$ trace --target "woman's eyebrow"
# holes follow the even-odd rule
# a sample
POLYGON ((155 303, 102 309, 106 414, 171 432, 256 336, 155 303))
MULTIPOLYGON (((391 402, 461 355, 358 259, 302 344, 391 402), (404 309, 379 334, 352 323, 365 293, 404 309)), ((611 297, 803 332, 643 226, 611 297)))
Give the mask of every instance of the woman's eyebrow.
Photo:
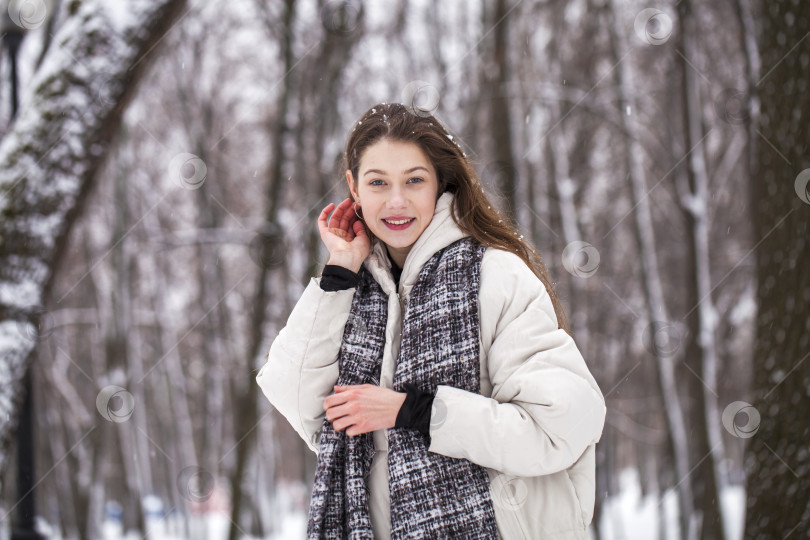
MULTIPOLYGON (((428 169, 422 166, 417 166, 402 172, 402 174, 409 174, 417 170, 421 169, 429 173, 428 169)), ((377 169, 371 169, 366 171, 363 176, 372 173, 383 175, 387 175, 388 173, 384 171, 377 169)))

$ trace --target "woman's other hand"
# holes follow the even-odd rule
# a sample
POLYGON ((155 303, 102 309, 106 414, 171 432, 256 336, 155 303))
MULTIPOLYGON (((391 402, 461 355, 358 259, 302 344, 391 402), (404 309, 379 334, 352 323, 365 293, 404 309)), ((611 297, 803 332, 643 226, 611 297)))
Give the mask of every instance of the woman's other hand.
POLYGON ((322 211, 318 219, 318 225, 321 238, 330 255, 326 264, 337 264, 358 273, 363 262, 370 254, 371 242, 364 225, 353 211, 351 198, 347 198, 336 207, 327 224, 327 215, 334 208, 334 203, 330 203, 322 211))
POLYGON ((353 436, 381 429, 393 428, 400 409, 406 398, 406 393, 397 392, 390 389, 371 384, 335 386, 335 393, 326 398, 323 405, 326 412, 326 417, 332 424, 336 432, 345 429, 348 436, 353 436))

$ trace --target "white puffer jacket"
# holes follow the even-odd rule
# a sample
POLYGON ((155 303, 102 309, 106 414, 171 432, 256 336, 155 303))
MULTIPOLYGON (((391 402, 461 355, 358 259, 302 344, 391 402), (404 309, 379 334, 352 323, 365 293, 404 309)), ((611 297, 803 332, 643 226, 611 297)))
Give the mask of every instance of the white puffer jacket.
MULTIPOLYGON (((488 247, 482 259, 479 300, 481 395, 439 384, 431 411, 430 451, 456 458, 463 458, 487 468, 500 538, 504 540, 585 539, 593 514, 595 495, 595 444, 600 440, 606 414, 604 397, 571 336, 559 328, 553 306, 543 283, 515 253, 488 247)), ((324 415, 323 402, 332 393, 338 377, 337 359, 355 288, 327 292, 320 289, 320 278, 312 278, 283 328, 271 345, 268 360, 256 377, 265 395, 317 455, 324 415)), ((449 216, 453 193, 446 192, 438 199, 434 216, 407 256, 397 293, 384 244, 375 241, 365 265, 389 297, 385 345, 380 385, 391 389, 400 343, 404 306, 422 267, 437 251, 465 236, 449 216)), ((372 433, 376 449, 368 482, 371 498, 371 516, 376 539, 390 539, 390 525, 387 456, 387 429, 372 433)))

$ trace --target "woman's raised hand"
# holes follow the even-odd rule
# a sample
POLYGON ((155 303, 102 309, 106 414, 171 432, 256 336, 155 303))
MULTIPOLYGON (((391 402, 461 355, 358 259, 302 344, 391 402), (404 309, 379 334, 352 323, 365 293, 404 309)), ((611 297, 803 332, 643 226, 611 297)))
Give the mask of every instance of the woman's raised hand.
POLYGON ((355 272, 359 271, 363 262, 370 253, 371 245, 365 226, 358 218, 352 208, 352 200, 348 197, 337 206, 327 222, 327 215, 334 208, 334 203, 330 203, 322 211, 318 219, 318 226, 322 240, 330 255, 326 264, 334 264, 342 266, 355 272))

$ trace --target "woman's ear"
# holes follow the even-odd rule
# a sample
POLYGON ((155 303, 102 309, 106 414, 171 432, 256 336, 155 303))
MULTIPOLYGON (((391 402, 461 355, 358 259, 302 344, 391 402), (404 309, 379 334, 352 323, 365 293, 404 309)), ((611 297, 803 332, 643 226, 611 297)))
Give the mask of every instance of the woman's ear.
POLYGON ((353 176, 351 170, 347 168, 346 173, 346 178, 349 189, 351 194, 356 202, 358 198, 358 195, 355 189, 354 185, 353 176))

